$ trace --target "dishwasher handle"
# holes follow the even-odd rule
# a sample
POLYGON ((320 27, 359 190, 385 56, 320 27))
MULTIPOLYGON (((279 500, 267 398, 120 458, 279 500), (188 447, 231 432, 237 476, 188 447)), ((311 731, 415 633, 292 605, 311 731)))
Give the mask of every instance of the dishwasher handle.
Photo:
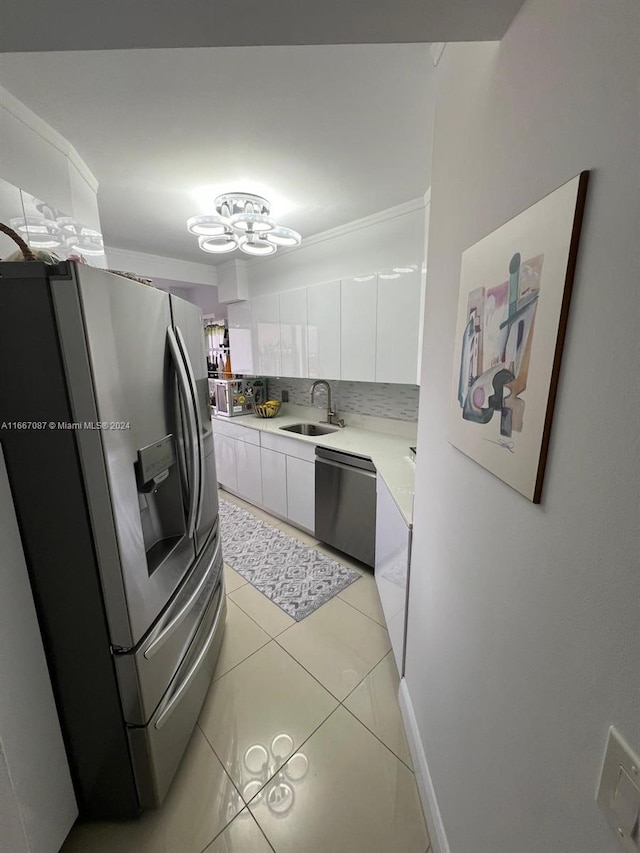
POLYGON ((376 477, 376 472, 358 468, 336 461, 323 458, 316 458, 316 465, 325 465, 348 471, 356 474, 375 479, 376 477))
POLYGON ((376 474, 376 470, 375 466, 370 458, 354 454, 334 450, 322 447, 316 447, 316 462, 323 462, 340 466, 352 469, 358 469, 364 473, 376 474))

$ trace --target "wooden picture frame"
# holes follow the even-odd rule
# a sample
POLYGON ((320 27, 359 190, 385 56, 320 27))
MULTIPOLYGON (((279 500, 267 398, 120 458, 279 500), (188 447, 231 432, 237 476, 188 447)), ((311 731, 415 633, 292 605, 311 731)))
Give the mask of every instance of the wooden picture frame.
POLYGON ((586 196, 589 172, 584 171, 463 252, 462 258, 448 437, 453 445, 536 504, 540 502, 562 354, 586 196))

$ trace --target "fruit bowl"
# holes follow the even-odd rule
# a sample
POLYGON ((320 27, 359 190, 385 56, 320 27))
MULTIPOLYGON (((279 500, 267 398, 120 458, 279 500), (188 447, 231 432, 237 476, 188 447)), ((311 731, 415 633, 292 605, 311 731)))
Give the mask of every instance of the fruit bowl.
POLYGON ((281 405, 280 401, 274 400, 269 400, 264 403, 255 405, 255 412, 256 416, 264 418, 271 418, 276 416, 279 410, 281 405))

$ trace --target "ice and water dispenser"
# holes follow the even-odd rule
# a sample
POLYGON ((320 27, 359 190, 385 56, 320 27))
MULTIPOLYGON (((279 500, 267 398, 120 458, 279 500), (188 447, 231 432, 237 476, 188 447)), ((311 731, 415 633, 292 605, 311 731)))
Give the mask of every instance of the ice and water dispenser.
POLYGON ((173 435, 168 435, 160 440, 137 451, 136 467, 140 514, 149 576, 166 560, 184 536, 186 530, 179 472, 173 435))

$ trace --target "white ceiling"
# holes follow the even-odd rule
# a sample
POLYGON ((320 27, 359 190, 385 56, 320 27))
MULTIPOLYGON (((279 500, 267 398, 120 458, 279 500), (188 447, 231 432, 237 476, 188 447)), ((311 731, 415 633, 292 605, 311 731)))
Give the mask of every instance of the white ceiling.
POLYGON ((0 51, 9 52, 129 48, 192 47, 254 45, 391 43, 485 40, 500 39, 524 0, 362 0, 180 0, 82 0, 30 0, 11 4, 4 13, 0 30, 0 51))
POLYGON ((213 196, 221 191, 258 191, 270 198, 274 217, 307 237, 420 196, 429 184, 433 68, 428 44, 384 44, 177 49, 6 54, 2 58, 2 85, 69 140, 100 181, 98 197, 105 243, 112 246, 210 264, 230 258, 202 253, 184 225, 187 217, 211 209, 213 196))

